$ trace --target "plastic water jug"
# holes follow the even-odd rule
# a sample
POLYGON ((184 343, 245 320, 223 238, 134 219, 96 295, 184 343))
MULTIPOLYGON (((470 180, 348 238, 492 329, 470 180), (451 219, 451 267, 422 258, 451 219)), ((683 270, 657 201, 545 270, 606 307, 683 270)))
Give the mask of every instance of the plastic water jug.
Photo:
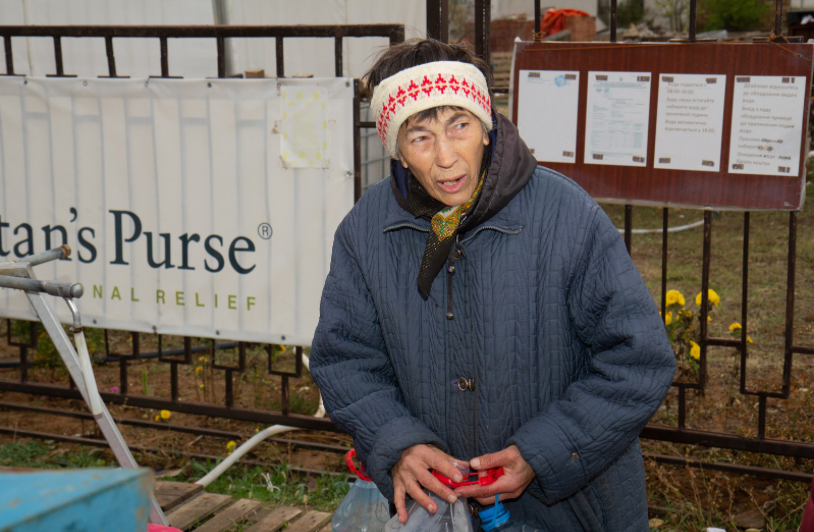
POLYGON ((350 489, 334 513, 331 523, 332 532, 381 532, 390 518, 389 511, 389 503, 366 474, 364 467, 360 464, 358 470, 353 462, 353 458, 356 454, 353 448, 346 455, 346 461, 350 470, 358 475, 358 479, 352 484, 350 489))

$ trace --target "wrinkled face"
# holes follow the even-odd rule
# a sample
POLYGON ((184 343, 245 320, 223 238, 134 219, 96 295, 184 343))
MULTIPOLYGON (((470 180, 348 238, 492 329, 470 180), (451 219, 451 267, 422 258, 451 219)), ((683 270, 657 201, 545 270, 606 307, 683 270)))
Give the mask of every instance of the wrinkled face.
POLYGON ((472 195, 477 186, 484 147, 489 144, 489 137, 478 118, 465 109, 444 108, 437 113, 437 119, 428 119, 421 121, 409 118, 401 127, 398 134, 399 157, 402 165, 412 173, 427 192, 434 198, 449 206, 457 206, 467 201, 472 195))

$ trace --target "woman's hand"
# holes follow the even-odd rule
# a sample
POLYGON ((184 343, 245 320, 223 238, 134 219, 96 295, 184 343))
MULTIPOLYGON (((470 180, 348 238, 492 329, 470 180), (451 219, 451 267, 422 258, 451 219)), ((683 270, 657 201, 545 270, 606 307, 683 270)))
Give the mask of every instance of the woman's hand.
POLYGON ((494 503, 495 495, 499 493, 501 500, 518 498, 536 476, 530 465, 524 460, 516 446, 512 445, 503 450, 496 453, 488 454, 470 460, 470 467, 479 472, 479 477, 486 475, 488 469, 503 467, 505 473, 492 484, 487 486, 474 485, 461 487, 454 490, 458 496, 473 498, 483 505, 489 505, 494 503))
POLYGON ((404 450, 400 459, 392 469, 395 504, 400 523, 406 523, 408 516, 405 504, 405 494, 409 494, 419 504, 432 514, 436 512, 437 508, 430 497, 423 491, 422 486, 453 505, 457 500, 457 496, 450 488, 442 484, 429 470, 434 469, 456 482, 460 482, 462 478, 460 471, 452 464, 456 459, 429 445, 420 444, 404 450))

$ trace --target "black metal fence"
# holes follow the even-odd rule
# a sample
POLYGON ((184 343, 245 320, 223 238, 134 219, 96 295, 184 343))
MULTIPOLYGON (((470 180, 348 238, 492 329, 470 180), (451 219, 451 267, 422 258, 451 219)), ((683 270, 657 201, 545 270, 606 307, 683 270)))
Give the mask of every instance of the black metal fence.
MULTIPOLYGON (((267 362, 267 373, 280 378, 281 407, 279 412, 238 407, 235 403, 234 384, 235 374, 246 372, 247 342, 228 342, 194 346, 190 337, 183 337, 183 348, 164 349, 165 338, 157 334, 157 352, 142 353, 140 332, 131 332, 130 352, 111 352, 108 330, 104 334, 105 362, 119 364, 119 380, 117 393, 101 392, 105 401, 112 403, 269 424, 283 424, 302 428, 337 430, 330 421, 290 412, 291 380, 302 378, 303 350, 301 346, 294 347, 294 371, 282 371, 273 367, 272 345, 264 346, 267 362), (224 392, 222 404, 180 401, 179 366, 191 366, 195 352, 208 357, 211 368, 224 372, 224 392), (133 394, 129 389, 129 367, 134 360, 153 358, 170 365, 170 397, 164 398, 133 394), (233 365, 218 363, 217 351, 232 350, 233 365)), ((65 38, 104 38, 109 78, 128 77, 117 70, 114 49, 114 39, 133 38, 152 38, 160 40, 161 78, 178 77, 171 75, 168 41, 172 39, 205 38, 216 40, 218 78, 226 78, 226 38, 271 38, 275 40, 277 78, 285 78, 284 45, 286 39, 303 38, 325 38, 334 40, 335 76, 343 75, 343 38, 385 37, 392 44, 404 41, 404 26, 400 24, 371 24, 367 25, 227 26, 0 26, 5 49, 6 76, 16 75, 13 57, 13 37, 47 37, 53 40, 55 67, 54 77, 71 77, 64 69, 62 43, 65 38)), ((10 319, 7 328, 7 344, 19 350, 19 380, 0 379, 0 390, 67 398, 80 398, 72 383, 68 386, 31 382, 29 378, 30 359, 28 351, 37 347, 37 330, 35 322, 28 327, 28 339, 14 337, 10 319)), ((375 127, 371 122, 360 123, 360 94, 357 80, 355 86, 353 134, 354 138, 354 195, 357 200, 362 194, 361 168, 361 127, 375 127)))
MULTIPOLYGON (((809 459, 814 458, 814 443, 766 438, 767 398, 785 400, 789 398, 794 355, 814 355, 814 348, 795 344, 795 276, 797 260, 797 212, 788 213, 788 247, 782 385, 780 391, 754 389, 747 386, 749 244, 750 240, 750 212, 743 213, 741 338, 719 338, 710 336, 706 323, 710 277, 713 218, 711 211, 704 211, 703 256, 701 267, 701 334, 698 379, 694 382, 673 382, 678 392, 677 424, 673 426, 649 424, 642 433, 642 437, 656 440, 809 459), (713 346, 734 347, 740 355, 739 394, 758 398, 757 438, 748 438, 732 434, 690 429, 686 427, 687 390, 704 390, 707 386, 707 350, 713 346)), ((234 374, 246 371, 246 346, 245 342, 192 347, 192 338, 183 338, 183 349, 164 351, 160 335, 157 353, 141 353, 139 333, 133 333, 130 353, 112 353, 105 334, 106 359, 117 361, 120 369, 120 392, 102 394, 107 402, 269 424, 277 423, 309 429, 336 430, 330 422, 289 412, 290 379, 301 377, 302 348, 296 348, 295 372, 273 370, 270 350, 267 373, 280 377, 282 406, 279 412, 235 407, 232 391, 234 374), (208 351, 213 366, 225 372, 225 396, 223 405, 179 401, 178 366, 191 364, 193 352, 208 351), (128 393, 128 367, 131 362, 145 357, 156 357, 171 367, 171 391, 169 399, 128 393), (216 349, 236 349, 236 366, 215 365, 216 349)), ((335 39, 336 76, 342 75, 342 38, 350 37, 385 36, 393 43, 404 41, 403 25, 319 26, 162 26, 140 27, 112 26, 105 27, 71 26, 0 26, 5 45, 7 74, 13 75, 12 38, 32 36, 53 38, 57 76, 65 76, 62 59, 61 42, 63 38, 104 37, 110 77, 118 77, 113 46, 114 39, 132 37, 158 38, 160 42, 162 77, 170 77, 170 64, 167 49, 167 39, 200 37, 217 39, 218 77, 225 77, 225 39, 236 37, 275 38, 277 77, 284 77, 283 46, 284 38, 321 37, 335 39)), ((79 394, 69 387, 28 382, 28 350, 36 346, 35 328, 32 324, 28 341, 12 338, 10 325, 7 343, 19 349, 20 380, 0 379, 0 390, 78 399, 79 394)), ((449 39, 448 0, 427 0, 427 35, 443 40, 449 39)), ((475 0, 476 51, 488 60, 491 1, 475 0)), ((707 468, 796 480, 811 480, 811 475, 728 464, 703 464, 707 468)), ((360 129, 376 127, 373 122, 359 120, 360 97, 357 84, 354 120, 356 198, 361 195, 360 162, 360 129)), ((669 208, 664 208, 661 253, 661 310, 666 313, 669 208)), ((691 0, 689 10, 689 33, 686 39, 676 41, 676 46, 696 42, 696 0, 691 0)), ((632 205, 625 207, 624 239, 629 251, 632 246, 632 205)), ((782 34, 782 0, 776 0, 774 36, 782 34)), ((616 42, 616 0, 611 0, 610 41, 616 42)), ((699 465, 682 457, 656 456, 661 462, 699 465)), ((536 32, 540 31, 540 0, 529 0, 535 3, 536 32)))

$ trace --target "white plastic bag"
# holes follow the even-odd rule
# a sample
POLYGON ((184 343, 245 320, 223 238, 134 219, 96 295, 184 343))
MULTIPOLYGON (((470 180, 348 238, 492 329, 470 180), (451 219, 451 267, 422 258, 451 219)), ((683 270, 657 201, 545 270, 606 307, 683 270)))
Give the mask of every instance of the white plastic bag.
POLYGON ((473 532, 473 528, 468 504, 465 498, 459 498, 456 503, 450 504, 431 492, 424 490, 432 500, 438 510, 432 515, 423 507, 414 500, 408 501, 406 507, 408 514, 407 522, 403 524, 399 523, 398 515, 391 518, 385 526, 384 532, 473 532))

